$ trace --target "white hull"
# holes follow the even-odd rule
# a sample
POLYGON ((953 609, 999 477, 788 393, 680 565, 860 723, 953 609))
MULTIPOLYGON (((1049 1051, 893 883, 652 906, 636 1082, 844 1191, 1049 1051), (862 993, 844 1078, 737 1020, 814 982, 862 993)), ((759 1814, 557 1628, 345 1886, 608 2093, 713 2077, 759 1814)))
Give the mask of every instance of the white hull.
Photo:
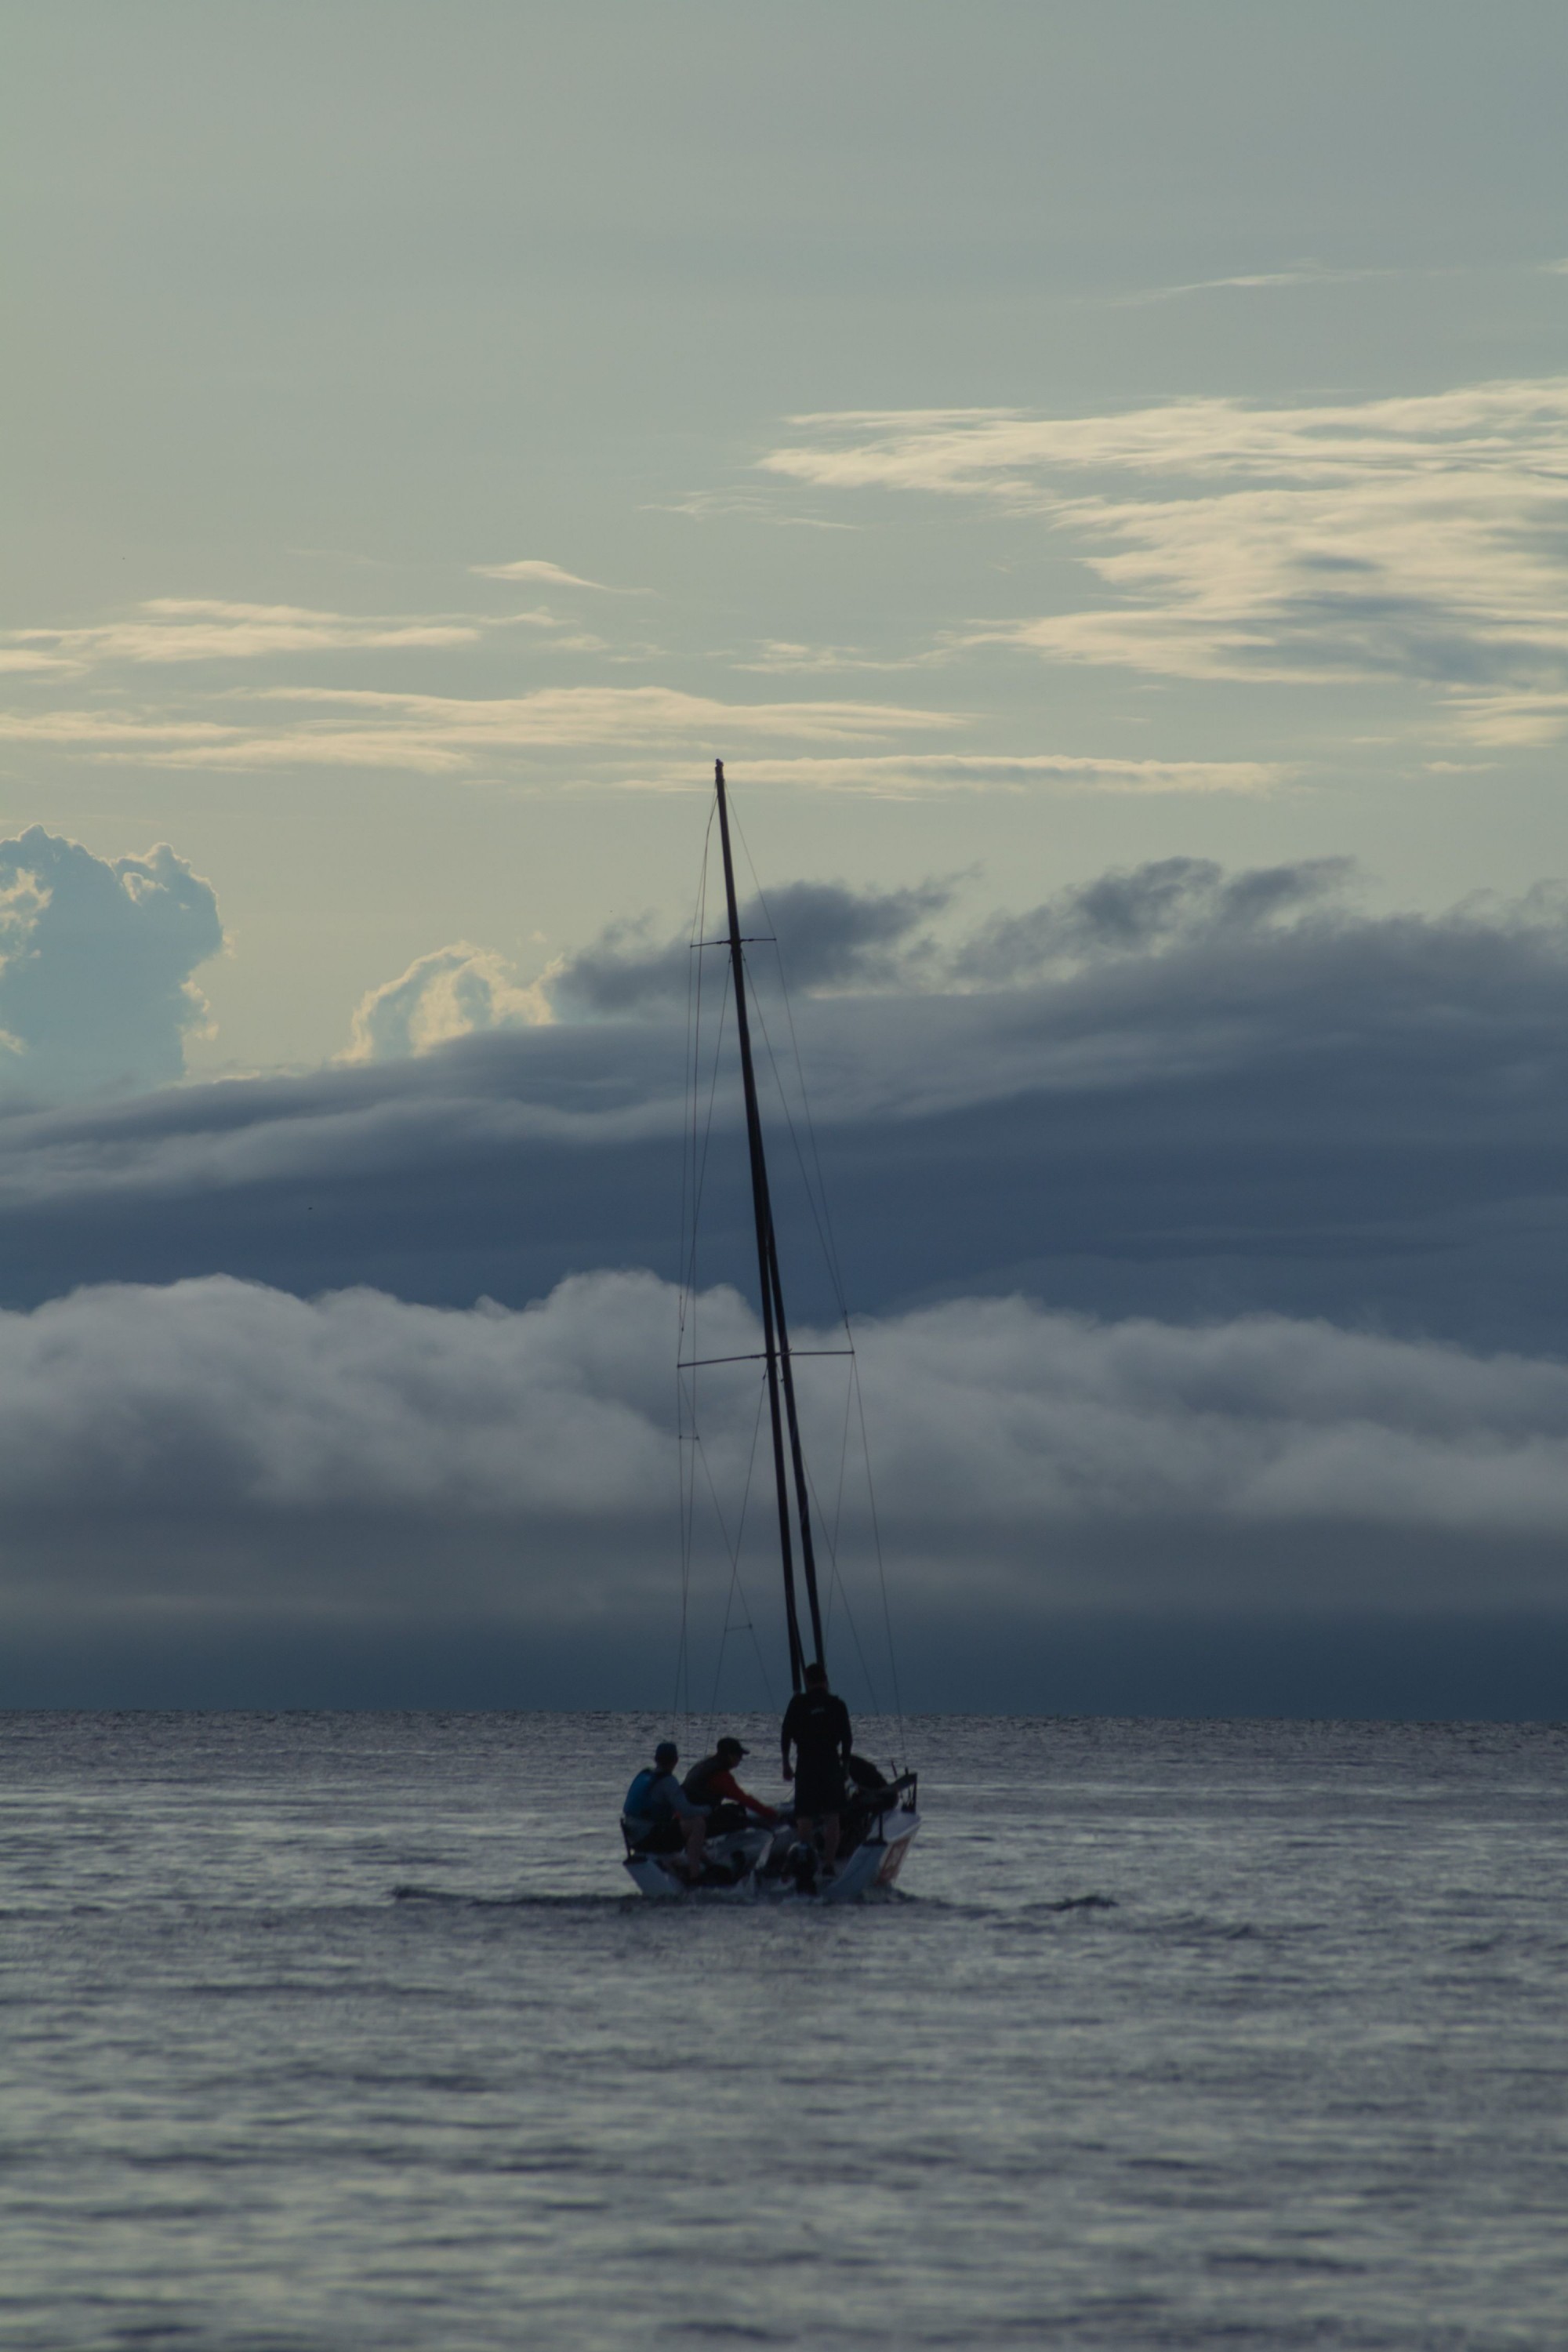
POLYGON ((798 1874, 783 1866, 795 1840, 792 1829, 773 1832, 763 1828, 729 1833, 710 1843, 710 1882, 690 1886, 674 1865, 679 1857, 629 1854, 623 1864, 637 1891, 652 1899, 709 1902, 851 1901, 895 1883, 921 1821, 917 1811, 897 1807, 875 1821, 866 1840, 843 1860, 832 1879, 823 1881, 818 1874, 798 1874), (720 1874, 726 1869, 734 1874, 727 1884, 720 1874))

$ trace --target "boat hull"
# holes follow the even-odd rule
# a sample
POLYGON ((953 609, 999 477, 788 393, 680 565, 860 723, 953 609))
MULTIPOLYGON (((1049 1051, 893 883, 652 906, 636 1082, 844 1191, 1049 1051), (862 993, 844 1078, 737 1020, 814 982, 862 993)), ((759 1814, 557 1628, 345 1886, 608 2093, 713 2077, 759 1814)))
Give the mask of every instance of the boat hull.
POLYGON ((900 1809, 881 1817, 871 1834, 848 1854, 831 1879, 822 1880, 816 1872, 796 1874, 784 1866, 793 1833, 745 1832, 717 1842, 710 1875, 700 1885, 688 1885, 668 1858, 633 1853, 623 1864, 637 1893, 656 1901, 848 1903, 896 1884, 909 1850, 921 1825, 919 1812, 900 1809), (728 1884, 720 1874, 731 1872, 728 1884))

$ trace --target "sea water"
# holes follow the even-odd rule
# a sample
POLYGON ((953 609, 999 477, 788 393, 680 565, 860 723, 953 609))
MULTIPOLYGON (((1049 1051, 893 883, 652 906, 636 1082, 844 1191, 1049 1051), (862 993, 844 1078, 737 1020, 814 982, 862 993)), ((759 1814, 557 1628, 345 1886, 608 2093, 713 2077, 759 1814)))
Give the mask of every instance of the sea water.
MULTIPOLYGON (((621 1716, 16 1715, 3 1717, 0 2340, 8 2346, 350 2352, 350 2347, 1557 2347, 1568 2340, 1567 1731, 1552 1727, 915 1719, 903 1733, 927 1817, 898 1895, 858 1906, 658 1906, 626 1894, 615 1822, 621 1792, 665 1722, 621 1716)), ((747 1780, 777 1789, 770 1727, 752 1723, 747 1780)))

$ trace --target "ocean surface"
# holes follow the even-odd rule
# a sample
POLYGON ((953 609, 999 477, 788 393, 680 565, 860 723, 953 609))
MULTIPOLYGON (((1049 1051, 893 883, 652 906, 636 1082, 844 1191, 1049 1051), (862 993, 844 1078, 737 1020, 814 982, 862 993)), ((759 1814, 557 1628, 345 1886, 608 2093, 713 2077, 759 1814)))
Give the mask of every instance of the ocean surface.
MULTIPOLYGON (((616 1811, 661 1720, 616 1716, 36 1715, 0 1716, 0 2343, 53 2352, 115 2347, 349 2352, 349 2347, 1559 2347, 1568 2341, 1568 1727, 916 1718, 907 1728, 927 1822, 898 1894, 858 1907, 659 1907, 624 1894, 616 1811)), ((770 1727, 756 1722, 748 1782, 773 1788, 770 1727)))

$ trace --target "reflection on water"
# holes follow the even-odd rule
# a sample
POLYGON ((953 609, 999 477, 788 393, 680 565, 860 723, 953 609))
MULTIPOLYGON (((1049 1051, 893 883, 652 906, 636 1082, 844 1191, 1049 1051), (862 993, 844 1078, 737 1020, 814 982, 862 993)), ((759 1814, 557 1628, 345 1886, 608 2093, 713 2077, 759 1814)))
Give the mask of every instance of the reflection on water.
POLYGON ((927 1822, 899 1895, 857 1908, 650 1906, 623 1892, 615 1810, 652 1727, 629 1717, 1 1717, 0 2117, 8 2182, 0 2230, 0 2340, 20 2347, 679 2347, 745 2342, 810 2347, 1543 2346, 1561 2340, 1564 1975, 1568 1934, 1563 1789, 1568 1735, 1548 1727, 920 1721, 910 1733, 927 1822))

